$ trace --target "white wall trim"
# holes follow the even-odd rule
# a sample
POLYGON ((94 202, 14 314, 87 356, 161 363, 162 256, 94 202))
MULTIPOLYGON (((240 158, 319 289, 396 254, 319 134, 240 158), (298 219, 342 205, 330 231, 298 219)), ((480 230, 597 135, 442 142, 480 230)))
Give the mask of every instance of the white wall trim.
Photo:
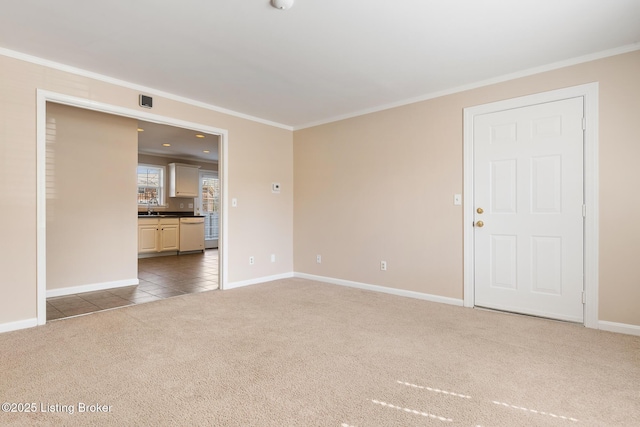
POLYGON ((219 259, 220 288, 225 290, 228 276, 228 161, 228 131, 224 129, 136 110, 43 90, 38 88, 36 107, 37 144, 36 157, 36 175, 37 191, 36 210, 37 274, 37 324, 41 325, 46 323, 46 299, 47 295, 46 280, 46 111, 46 102, 51 102, 126 117, 184 128, 206 133, 214 134, 219 136, 219 159, 218 164, 221 187, 222 214, 220 218, 219 259))
POLYGON ((464 217, 463 222, 464 244, 464 306, 474 307, 474 243, 473 220, 474 216, 473 183, 473 126, 474 116, 509 109, 583 96, 586 122, 584 156, 584 182, 585 202, 587 209, 584 232, 584 286, 586 297, 584 316, 584 323, 586 327, 598 329, 599 252, 599 190, 598 141, 599 129, 598 102, 599 84, 596 82, 587 84, 500 101, 464 109, 464 141, 463 145, 464 195, 464 217))
POLYGON ((151 96, 159 96, 176 101, 213 111, 244 119, 259 123, 292 131, 293 127, 231 110, 202 102, 197 101, 160 90, 129 82, 64 64, 0 47, 0 55, 43 66, 65 72, 135 90, 151 96))
POLYGON ((250 279, 248 280, 228 283, 224 290, 228 290, 248 286, 267 282, 284 279, 293 278, 295 273, 290 272, 276 275, 259 277, 260 278, 250 279))
POLYGON ((36 144, 36 255, 36 294, 37 316, 37 324, 42 325, 46 323, 46 187, 46 106, 47 96, 38 90, 36 104, 36 135, 37 139, 36 144))
POLYGON ((635 325, 612 322, 606 321, 599 321, 599 329, 606 331, 620 333, 629 335, 640 336, 640 326, 635 325))
POLYGON ((29 328, 34 327, 38 325, 38 318, 31 318, 23 320, 5 323, 0 324, 0 333, 10 332, 12 331, 29 328))
POLYGON ((435 295, 400 289, 381 286, 346 280, 297 272, 294 273, 294 277, 322 282, 337 285, 384 293, 405 297, 458 306, 463 306, 463 300, 459 299, 435 295))
POLYGON ((98 291, 108 289, 130 286, 139 284, 139 279, 136 278, 128 279, 90 284, 63 288, 46 290, 46 297, 48 298, 69 295, 80 293, 98 291))
POLYGON ((301 125, 293 126, 294 131, 312 127, 382 111, 453 94, 471 90, 516 79, 550 71, 596 60, 640 50, 640 43, 635 43, 616 48, 557 62, 488 79, 453 88, 426 94, 421 96, 362 110, 333 117, 301 125))

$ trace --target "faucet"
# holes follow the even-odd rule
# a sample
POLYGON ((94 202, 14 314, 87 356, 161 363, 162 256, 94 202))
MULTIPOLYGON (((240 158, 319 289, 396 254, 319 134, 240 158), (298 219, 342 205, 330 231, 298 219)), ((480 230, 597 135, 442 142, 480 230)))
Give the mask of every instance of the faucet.
POLYGON ((153 204, 158 205, 158 199, 154 196, 152 196, 148 201, 148 209, 147 213, 148 215, 152 215, 153 213, 153 204))

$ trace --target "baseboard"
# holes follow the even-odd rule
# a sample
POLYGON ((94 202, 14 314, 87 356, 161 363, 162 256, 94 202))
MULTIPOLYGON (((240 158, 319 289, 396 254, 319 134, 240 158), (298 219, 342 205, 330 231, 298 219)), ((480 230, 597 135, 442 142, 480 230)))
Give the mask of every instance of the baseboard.
POLYGON ((47 290, 46 295, 47 298, 74 294, 122 287, 135 285, 139 285, 139 280, 136 278, 132 279, 128 279, 84 285, 55 289, 47 290))
POLYGON ((243 281, 227 283, 223 290, 228 290, 261 283, 277 280, 285 279, 294 277, 294 273, 292 272, 282 274, 270 276, 265 276, 253 279, 243 281))
POLYGON ((614 332, 631 335, 640 336, 640 326, 635 325, 612 322, 606 321, 598 321, 598 328, 605 331, 614 332))
POLYGON ((37 318, 32 318, 30 319, 26 319, 24 320, 5 323, 0 324, 0 333, 8 332, 23 329, 34 327, 38 325, 37 318))
POLYGON ((454 298, 445 297, 400 289, 368 284, 346 280, 295 272, 293 277, 318 281, 338 285, 350 287, 384 293, 434 302, 458 306, 463 306, 463 300, 454 298))

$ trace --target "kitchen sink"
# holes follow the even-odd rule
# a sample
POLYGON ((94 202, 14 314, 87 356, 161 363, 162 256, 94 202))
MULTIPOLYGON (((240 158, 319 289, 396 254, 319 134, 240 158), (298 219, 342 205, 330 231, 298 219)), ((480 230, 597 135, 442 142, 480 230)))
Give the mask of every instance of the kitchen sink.
POLYGON ((178 215, 174 215, 156 214, 138 214, 138 218, 178 218, 178 215))

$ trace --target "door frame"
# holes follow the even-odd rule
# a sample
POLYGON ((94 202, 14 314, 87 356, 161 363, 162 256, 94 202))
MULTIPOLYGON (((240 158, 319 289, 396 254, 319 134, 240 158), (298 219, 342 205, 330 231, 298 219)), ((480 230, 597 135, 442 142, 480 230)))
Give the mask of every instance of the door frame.
POLYGON ((578 97, 584 97, 584 202, 587 209, 584 224, 584 243, 583 247, 584 261, 584 326, 598 329, 599 249, 599 203, 598 129, 599 125, 598 112, 598 103, 599 83, 595 82, 582 85, 545 92, 471 107, 464 108, 463 129, 463 192, 464 196, 463 221, 463 260, 464 268, 463 303, 465 307, 475 307, 474 258, 474 230, 473 226, 474 216, 473 210, 474 206, 474 147, 473 134, 474 116, 578 97))
POLYGON ((66 105, 93 111, 162 124, 189 129, 200 132, 218 135, 219 139, 218 172, 221 183, 221 205, 219 251, 219 273, 220 289, 225 289, 228 278, 228 227, 227 223, 228 205, 227 201, 228 189, 228 130, 151 113, 99 102, 40 89, 37 89, 36 125, 37 138, 36 157, 36 178, 37 182, 36 217, 37 226, 36 235, 36 265, 37 283, 36 287, 37 309, 37 325, 46 324, 46 168, 46 111, 48 102, 66 105))

